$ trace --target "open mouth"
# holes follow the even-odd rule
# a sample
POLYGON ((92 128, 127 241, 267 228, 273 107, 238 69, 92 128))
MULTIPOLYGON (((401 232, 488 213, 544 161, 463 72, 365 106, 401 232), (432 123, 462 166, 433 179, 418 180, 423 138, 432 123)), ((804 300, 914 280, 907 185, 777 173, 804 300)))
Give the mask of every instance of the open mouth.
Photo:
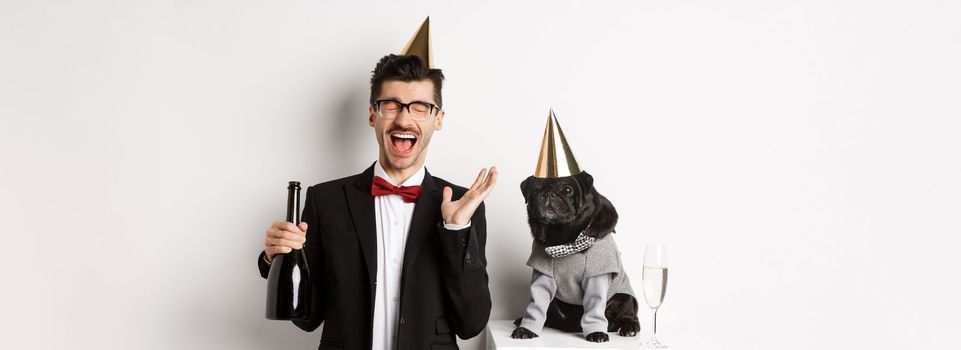
POLYGON ((402 155, 407 155, 411 154, 414 147, 417 141, 417 137, 415 134, 408 132, 395 132, 390 134, 390 140, 391 148, 395 154, 402 155))

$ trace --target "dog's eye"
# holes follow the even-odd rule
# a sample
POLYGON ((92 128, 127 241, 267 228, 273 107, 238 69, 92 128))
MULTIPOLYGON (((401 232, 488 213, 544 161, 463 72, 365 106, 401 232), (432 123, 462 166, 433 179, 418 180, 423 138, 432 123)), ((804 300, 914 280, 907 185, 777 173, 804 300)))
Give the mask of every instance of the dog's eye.
POLYGON ((564 186, 562 189, 564 193, 569 194, 571 194, 573 192, 573 188, 569 186, 564 186))

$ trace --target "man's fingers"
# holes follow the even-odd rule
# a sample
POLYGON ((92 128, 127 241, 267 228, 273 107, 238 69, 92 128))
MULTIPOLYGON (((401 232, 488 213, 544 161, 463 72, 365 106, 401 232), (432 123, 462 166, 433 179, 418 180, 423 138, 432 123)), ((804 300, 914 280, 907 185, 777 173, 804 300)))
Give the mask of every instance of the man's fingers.
POLYGON ((282 238, 302 241, 306 239, 306 234, 303 232, 299 232, 301 233, 280 230, 272 229, 267 230, 267 237, 278 238, 282 238))
POLYGON ((282 238, 284 235, 286 231, 279 230, 279 229, 272 228, 267 230, 267 237, 276 238, 282 238))
POLYGON ((266 231, 267 237, 282 237, 283 233, 283 231, 281 231, 272 227, 266 231))
POLYGON ((488 170, 485 175, 482 182, 480 184, 477 189, 482 192, 486 192, 488 188, 492 187, 492 182, 496 177, 496 167, 491 167, 484 170, 488 170))
MULTIPOLYGON (((302 232, 305 230, 292 223, 284 221, 276 221, 271 225, 271 229, 294 232, 295 233, 302 232)), ((301 224, 306 224, 305 222, 301 224)))
POLYGON ((497 176, 497 172, 495 167, 491 167, 489 172, 483 183, 475 190, 471 190, 474 192, 472 197, 476 198, 478 202, 483 201, 489 194, 493 189, 496 182, 497 176))
POLYGON ((468 202, 482 202, 489 194, 496 183, 497 175, 498 174, 496 168, 492 166, 491 168, 482 170, 483 179, 478 178, 479 182, 464 194, 461 199, 467 199, 468 202), (484 170, 488 173, 483 174, 484 170))
MULTIPOLYGON (((497 174, 496 167, 490 167, 481 169, 475 181, 468 190, 457 201, 470 202, 479 202, 484 200, 490 192, 496 182, 497 174)), ((452 192, 449 187, 445 187, 443 201, 446 203, 452 201, 452 192)))
POLYGON ((445 186, 442 193, 442 203, 448 203, 452 201, 452 197, 453 193, 452 188, 448 186, 445 186))
POLYGON ((295 225, 288 222, 278 221, 273 224, 266 232, 274 232, 276 235, 276 232, 289 232, 299 234, 305 234, 307 227, 307 223, 303 222, 299 225, 295 225))
POLYGON ((482 191, 484 197, 486 197, 495 186, 498 173, 497 172, 496 167, 491 167, 491 170, 487 180, 486 180, 484 188, 482 191))
POLYGON ((275 255, 280 254, 284 254, 288 253, 292 251, 292 248, 284 246, 270 246, 265 248, 265 253, 272 258, 275 255))
POLYGON ((477 178, 470 188, 470 190, 473 190, 480 186, 483 182, 485 178, 487 173, 487 170, 488 169, 484 168, 480 170, 480 171, 477 178))
POLYGON ((285 246, 292 247, 295 241, 291 240, 287 240, 282 238, 266 238, 265 241, 265 247, 274 246, 285 246), (290 242, 290 244, 287 243, 290 242))
POLYGON ((303 241, 297 240, 291 240, 279 238, 269 238, 265 240, 265 247, 270 247, 275 246, 286 247, 296 249, 302 249, 304 245, 303 241))
POLYGON ((276 244, 270 244, 264 247, 281 247, 293 249, 303 249, 305 244, 295 241, 285 240, 279 239, 270 242, 276 244))
POLYGON ((285 222, 284 229, 285 230, 290 232, 294 232, 296 233, 301 232, 300 228, 296 225, 292 223, 288 222, 285 222))
POLYGON ((288 252, 292 250, 291 248, 282 246, 268 246, 270 247, 266 247, 265 252, 272 257, 277 254, 283 254, 288 252))
POLYGON ((306 238, 304 234, 300 234, 288 232, 283 232, 282 236, 278 237, 279 238, 290 240, 294 241, 303 242, 307 239, 306 238))
POLYGON ((288 225, 289 223, 285 221, 276 221, 271 225, 271 229, 272 228, 280 230, 288 230, 288 225))
POLYGON ((307 223, 302 222, 298 225, 283 221, 277 221, 272 223, 266 232, 265 245, 265 252, 271 262, 273 255, 290 253, 294 249, 303 249, 306 241, 306 232, 308 228, 307 223))

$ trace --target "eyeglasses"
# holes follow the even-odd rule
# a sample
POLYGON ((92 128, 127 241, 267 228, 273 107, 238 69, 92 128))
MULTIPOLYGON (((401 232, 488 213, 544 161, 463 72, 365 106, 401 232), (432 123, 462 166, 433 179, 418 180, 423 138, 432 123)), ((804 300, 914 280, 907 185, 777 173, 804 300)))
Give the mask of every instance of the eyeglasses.
POLYGON ((381 116, 385 118, 394 118, 398 116, 402 110, 407 109, 408 113, 412 119, 418 122, 422 122, 427 120, 429 116, 440 110, 439 106, 428 102, 416 101, 405 104, 399 101, 390 99, 378 100, 372 104, 381 116))

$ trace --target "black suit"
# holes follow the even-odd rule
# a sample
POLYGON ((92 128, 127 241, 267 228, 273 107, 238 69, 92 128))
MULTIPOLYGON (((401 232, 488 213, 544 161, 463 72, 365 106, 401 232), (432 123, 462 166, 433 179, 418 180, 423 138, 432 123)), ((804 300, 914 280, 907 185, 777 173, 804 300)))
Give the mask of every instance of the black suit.
MULTIPOLYGON (((443 187, 451 186, 456 200, 466 192, 465 188, 454 185, 427 172, 422 183, 423 190, 415 205, 404 254, 396 345, 398 349, 457 349, 454 334, 464 339, 478 335, 485 327, 490 315, 491 303, 485 257, 486 223, 483 203, 472 216, 470 227, 459 231, 446 230, 443 226, 440 209, 443 187)), ((313 285, 313 302, 310 321, 293 321, 300 328, 309 332, 324 324, 324 329, 318 349, 371 349, 373 308, 377 255, 374 201, 370 191, 374 170, 373 165, 360 174, 308 187, 302 220, 308 224, 306 252, 313 285)), ((269 269, 262 252, 258 260, 261 275, 266 279, 269 269)))

